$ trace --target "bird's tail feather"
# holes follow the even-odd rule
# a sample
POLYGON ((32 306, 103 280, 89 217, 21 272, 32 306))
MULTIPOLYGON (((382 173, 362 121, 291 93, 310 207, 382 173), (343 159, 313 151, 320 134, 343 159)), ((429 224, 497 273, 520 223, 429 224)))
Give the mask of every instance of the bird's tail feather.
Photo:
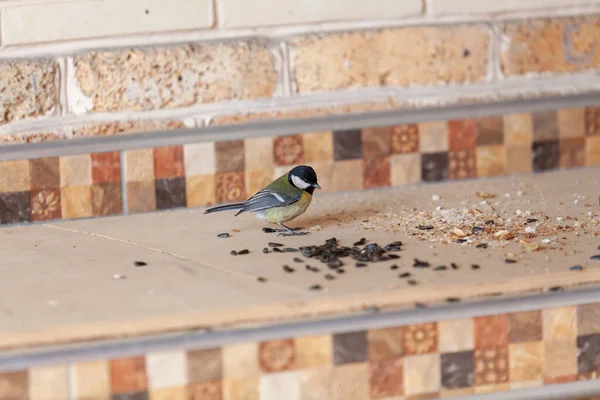
POLYGON ((231 204, 218 206, 207 209, 204 212, 205 214, 223 211, 232 210, 237 210, 243 208, 244 204, 245 203, 234 203, 236 204, 231 204))

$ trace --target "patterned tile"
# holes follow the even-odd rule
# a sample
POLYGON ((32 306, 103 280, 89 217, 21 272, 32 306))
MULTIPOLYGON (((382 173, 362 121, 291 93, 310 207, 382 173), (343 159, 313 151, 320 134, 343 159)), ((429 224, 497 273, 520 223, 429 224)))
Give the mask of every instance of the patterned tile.
POLYGON ((403 358, 397 358, 395 359, 391 359, 379 361, 371 361, 369 365, 370 369, 370 395, 372 399, 380 399, 395 396, 399 396, 403 394, 403 358))
POLYGON ((577 354, 578 374, 593 372, 600 375, 600 334, 592 334, 590 335, 585 335, 577 337, 577 354))
POLYGON ((518 114, 511 114, 503 116, 504 128, 504 141, 505 145, 513 147, 520 146, 530 147, 533 141, 533 120, 531 114, 525 113, 520 113, 518 114))
POLYGON ((576 138, 585 136, 585 109, 581 108, 574 109, 562 109, 557 111, 558 136, 562 139, 567 138, 576 138))
POLYGON ((57 188, 60 184, 60 172, 59 157, 48 157, 50 158, 31 159, 29 162, 29 168, 31 189, 36 189, 57 188))
POLYGON ((445 321, 441 321, 438 323, 439 351, 443 353, 461 352, 461 351, 474 349, 474 322, 472 318, 461 319, 445 321))
POLYGON ((442 152, 438 153, 429 153, 421 155, 421 176, 423 181, 427 182, 431 182, 447 180, 449 175, 448 166, 449 161, 447 152, 442 152))
POLYGON ((391 153, 398 154, 415 153, 419 151, 420 146, 419 141, 419 126, 416 124, 395 126, 391 127, 391 153))
POLYGON ((17 192, 28 191, 30 187, 29 161, 6 161, 0 162, 0 192, 17 192))
POLYGON ((532 113, 533 127, 533 134, 534 142, 554 141, 558 139, 558 130, 557 111, 545 111, 543 112, 536 112, 532 113))
POLYGON ((544 341, 544 363, 543 367, 544 373, 544 379, 576 375, 578 371, 577 360, 577 348, 574 344, 574 340, 553 340, 549 341, 544 341))
POLYGON ((218 381, 223 378, 223 367, 222 350, 219 348, 196 350, 187 352, 187 375, 189 383, 196 383, 218 381))
POLYGON ((259 400, 260 396, 260 378, 257 374, 255 377, 240 379, 227 379, 222 382, 222 386, 223 400, 259 400))
POLYGON ((91 159, 92 181, 95 184, 102 184, 120 182, 121 178, 120 152, 107 152, 103 153, 95 153, 91 154, 91 159))
POLYGON ((361 133, 363 157, 367 159, 371 159, 388 156, 391 152, 391 133, 389 127, 375 127, 373 128, 367 128, 362 130, 361 133))
POLYGON ((222 351, 223 372, 225 380, 234 379, 244 379, 250 377, 258 376, 260 372, 258 360, 258 347, 257 343, 251 342, 252 343, 247 343, 223 346, 222 351))
POLYGON ((537 341, 542 340, 542 316, 541 311, 537 310, 533 311, 513 313, 508 314, 509 326, 509 341, 513 343, 537 341))
POLYGON ((404 389, 406 395, 418 395, 428 393, 437 393, 441 387, 441 370, 440 355, 434 353, 415 356, 409 356, 404 358, 404 389))
POLYGON ((496 176, 503 175, 505 170, 505 148, 501 144, 496 146, 485 146, 477 147, 476 151, 477 169, 477 176, 480 177, 496 176))
POLYGON ((244 140, 235 140, 233 141, 221 141, 215 142, 215 154, 216 172, 223 172, 244 171, 245 159, 244 140))
POLYGON ((367 335, 368 347, 368 359, 374 361, 391 360, 396 359, 404 355, 403 343, 404 341, 404 327, 393 327, 395 328, 390 328, 369 330, 367 335))
POLYGON ((477 144, 477 125, 475 120, 454 120, 448 121, 449 141, 449 150, 452 151, 474 149, 477 144))
POLYGON ((474 386, 474 351, 462 351, 464 352, 448 353, 441 354, 441 384, 444 389, 457 389, 474 386))
POLYGON ((585 166, 585 146, 586 142, 585 137, 578 137, 576 138, 572 138, 561 140, 559 143, 559 166, 562 168, 578 167, 585 166))
POLYGON ((395 154, 390 157, 391 185, 396 186, 405 184, 418 183, 421 179, 421 155, 417 153, 410 154, 395 154))
POLYGON ((329 335, 322 335, 318 336, 299 337, 295 338, 295 347, 296 351, 295 358, 295 364, 298 369, 306 369, 332 365, 333 361, 333 348, 332 337, 329 335))
POLYGON ((259 345, 259 363, 262 371, 267 373, 291 370, 295 368, 296 354, 295 347, 293 339, 287 339, 265 342, 261 342, 259 345))
POLYGON ((420 151, 423 153, 439 153, 448 151, 449 147, 449 139, 448 124, 443 121, 439 122, 418 123, 419 141, 420 151))
POLYGON ((362 147, 361 130, 348 130, 346 131, 333 131, 333 139, 334 161, 362 158, 362 147))
POLYGON ((385 158, 368 159, 364 160, 363 177, 363 188, 367 189, 381 187, 387 187, 391 186, 391 167, 389 158, 385 157, 385 158))
POLYGON ((142 392, 147 390, 148 386, 146 371, 145 358, 143 357, 135 357, 131 358, 115 359, 110 360, 110 372, 111 394, 142 392))
POLYGON ((73 365, 73 379, 74 393, 77 400, 92 399, 105 399, 110 397, 111 391, 109 368, 109 364, 107 360, 102 360, 98 361, 94 361, 77 363, 73 365))
POLYGON ((93 215, 92 204, 92 190, 91 186, 69 186, 61 188, 61 214, 64 219, 69 219, 90 217, 93 215))
POLYGON ((29 375, 27 371, 12 371, 10 372, 0 372, 0 399, 27 399, 29 390, 29 375))
POLYGON ((509 378, 509 370, 508 349, 505 345, 500 347, 481 349, 476 349, 474 354, 475 384, 476 386, 495 385, 508 382, 509 378))
POLYGON ((368 352, 367 335, 365 331, 360 331, 356 332, 342 333, 333 335, 333 347, 334 363, 335 365, 359 362, 367 360, 368 356, 368 352))
POLYGON ((316 133, 310 133, 302 135, 304 154, 304 162, 308 164, 314 163, 329 162, 333 161, 334 156, 333 147, 333 132, 318 132, 316 133))
POLYGON ((187 206, 186 205, 186 191, 185 178, 181 177, 158 179, 155 182, 156 209, 161 210, 187 206))
POLYGON ((476 153, 474 149, 467 150, 449 151, 449 179, 457 179, 472 178, 477 176, 476 161, 476 153))
POLYGON ((576 307, 572 306, 567 307, 544 309, 542 312, 543 334, 543 338, 545 341, 568 340, 574 340, 577 335, 577 322, 576 307))
POLYGON ((193 383, 188 385, 187 395, 187 399, 192 400, 223 400, 223 391, 222 382, 218 381, 217 382, 213 382, 193 383))
POLYGON ((584 304, 578 305, 576 309, 577 319, 577 335, 586 335, 600 333, 600 303, 590 303, 588 304, 584 304))
POLYGON ((280 166, 287 165, 297 165, 303 163, 303 141, 301 135, 290 135, 286 136, 282 136, 274 138, 273 143, 273 157, 275 164, 280 166))
POLYGON ((489 117, 475 120, 477 131, 477 146, 498 145, 504 144, 504 121, 502 117, 489 117))
POLYGON ((587 136, 600 136, 600 107, 589 107, 585 109, 585 132, 587 136))
POLYGON ((506 154, 505 172, 509 174, 513 174, 528 173, 533 171, 533 158, 532 153, 531 146, 507 146, 505 150, 506 154))
POLYGON ((500 314, 502 315, 497 315, 474 318, 474 331, 475 349, 503 347, 507 345, 509 341, 509 317, 506 315, 500 314))
POLYGON ((30 193, 31 221, 43 221, 56 219, 60 219, 62 215, 61 210, 61 192, 59 188, 53 189, 33 189, 30 193))
POLYGON ((121 189, 122 191, 121 183, 103 183, 91 186, 91 192, 92 212, 94 216, 100 216, 117 215, 122 213, 122 196, 121 189))
POLYGON ((260 398, 266 400, 300 400, 300 385, 298 373, 293 372, 278 372, 280 373, 267 374, 260 376, 260 398))
POLYGON ((509 374, 511 382, 518 381, 528 381, 541 380, 543 379, 544 345, 541 341, 532 342, 514 343, 509 345, 510 374, 509 374))
POLYGON ((29 369, 29 397, 33 400, 56 400, 69 398, 69 384, 68 369, 67 365, 58 365, 54 366, 34 367, 29 369))
POLYGON ((29 191, 24 191, 22 192, 18 192, 0 193, 0 224, 8 224, 28 222, 31 220, 30 193, 29 191))
POLYGON ((233 172, 217 173, 215 183, 215 191, 217 203, 226 203, 246 200, 244 173, 240 171, 233 172))
POLYGON ((156 389, 185 386, 188 381, 186 353, 182 350, 175 350, 177 351, 154 352, 146 354, 146 369, 149 389, 156 389))
POLYGON ((414 355, 432 353, 437 352, 438 348, 438 331, 436 323, 424 323, 426 324, 409 325, 403 329, 403 347, 406 355, 414 355))

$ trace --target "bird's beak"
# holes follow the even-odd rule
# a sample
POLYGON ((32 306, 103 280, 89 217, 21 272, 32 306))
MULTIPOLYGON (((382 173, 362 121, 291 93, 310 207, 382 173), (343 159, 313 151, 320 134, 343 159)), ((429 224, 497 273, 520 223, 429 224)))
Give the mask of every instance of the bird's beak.
POLYGON ((318 189, 322 189, 321 188, 318 184, 319 183, 314 183, 313 186, 314 187, 318 189))

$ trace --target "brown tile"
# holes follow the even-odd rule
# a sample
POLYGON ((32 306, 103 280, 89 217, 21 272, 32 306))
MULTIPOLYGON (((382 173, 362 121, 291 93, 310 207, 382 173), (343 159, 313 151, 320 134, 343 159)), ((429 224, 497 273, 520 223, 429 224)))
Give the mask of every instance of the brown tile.
POLYGON ((586 137, 586 166, 600 166, 600 136, 596 136, 592 137, 586 137))
POLYGON ((426 354, 414 356, 409 356, 404 358, 404 392, 407 397, 412 396, 431 393, 437 393, 441 388, 441 364, 440 355, 435 352, 430 354, 426 354))
POLYGON ((187 352, 188 380, 191 383, 196 383, 216 381, 221 380, 223 376, 222 353, 220 348, 212 348, 214 349, 193 350, 187 352))
POLYGON ((304 336, 295 338, 296 358, 295 364, 298 369, 302 369, 315 368, 327 366, 331 366, 333 362, 333 345, 331 335, 321 335, 319 336, 304 336))
POLYGON ((361 362, 367 360, 368 354, 367 336, 365 331, 356 331, 358 332, 353 332, 334 334, 333 337, 333 344, 334 364, 336 365, 361 362))
POLYGON ((477 143, 477 125, 475 120, 452 120, 448 121, 449 143, 449 150, 452 151, 468 149, 472 149, 476 147, 477 143))
POLYGON ((511 114, 503 116, 504 134, 504 144, 507 146, 525 146, 529 147, 533 141, 533 124, 532 115, 529 113, 520 113, 516 114, 511 114))
POLYGON ((496 176, 503 175, 505 171, 505 148, 501 144, 496 146, 483 146, 477 147, 477 153, 476 157, 477 161, 477 176, 480 177, 496 176))
POLYGON ((215 142, 215 149, 216 171, 219 172, 243 171, 245 165, 244 142, 243 140, 235 140, 231 141, 219 141, 215 142))
POLYGON ((246 169, 244 172, 245 178, 245 192, 249 194, 249 196, 256 193, 261 190, 269 184, 276 178, 274 168, 269 169, 251 170, 246 169))
POLYGON ((420 123, 418 124, 419 140, 420 151, 423 153, 435 153, 448 151, 449 147, 449 138, 448 125, 444 120, 439 122, 432 122, 420 123))
POLYGON ((92 184, 92 169, 91 165, 92 163, 90 154, 80 154, 82 155, 68 156, 62 156, 59 158, 60 170, 60 187, 71 186, 87 186, 92 184))
POLYGON ((504 122, 502 117, 488 117, 486 118, 476 119, 477 137, 477 146, 496 145, 504 144, 504 122))
POLYGON ((321 179, 321 171, 318 172, 319 179, 319 183, 324 189, 324 191, 344 191, 361 190, 363 182, 363 162, 360 158, 356 160, 347 160, 334 162, 331 166, 330 176, 329 179, 321 179))
POLYGON ((287 135, 273 138, 273 158, 277 166, 303 164, 303 141, 301 135, 287 135))
POLYGON ((187 395, 188 393, 187 400, 223 400, 223 390, 221 381, 212 382, 194 383, 188 385, 187 395))
POLYGON ((160 388, 152 389, 149 393, 149 400, 187 400, 187 387, 183 386, 176 387, 160 388))
POLYGON ((246 199, 244 176, 244 171, 237 171, 235 172, 224 172, 216 174, 215 190, 217 203, 223 203, 241 201, 245 201, 246 199))
POLYGON ((433 182, 448 180, 449 170, 448 172, 449 157, 447 152, 442 152, 440 153, 426 153, 421 155, 421 176, 423 181, 428 182, 433 182))
POLYGON ((368 363, 352 363, 341 365, 337 365, 333 370, 329 382, 331 393, 329 400, 345 400, 349 399, 358 400, 369 400, 369 376, 368 363))
POLYGON ((391 185, 394 186, 420 182, 421 178, 421 155, 418 153, 411 153, 407 154, 395 154, 390 157, 391 181, 391 185))
POLYGON ((600 334, 591 334, 589 335, 582 335, 577 337, 577 349, 578 371, 579 374, 590 373, 600 374, 600 334))
POLYGON ((338 161, 341 160, 358 159, 362 157, 362 146, 361 131, 357 129, 356 130, 336 131, 333 132, 334 160, 338 161))
POLYGON ((31 221, 30 192, 28 191, 24 191, 22 192, 0 193, 0 224, 11 224, 31 221))
POLYGON ((474 384, 474 351, 462 351, 464 352, 449 353, 441 354, 441 378, 442 388, 447 389, 456 389, 470 387, 474 384))
POLYGON ((155 179, 163 179, 181 177, 185 176, 184 159, 183 146, 173 146, 171 147, 159 147, 153 149, 154 167, 154 173, 155 179))
POLYGON ((511 343, 526 342, 537 341, 542 340, 542 320, 541 311, 536 310, 534 311, 512 313, 508 314, 509 326, 509 339, 511 343))
POLYGON ((449 151, 449 179, 459 179, 472 178, 477 176, 476 161, 476 154, 475 149, 471 149, 467 150, 449 151))
POLYGON ((585 109, 585 134, 588 136, 600 136, 600 107, 589 107, 585 109))
POLYGON ((565 168, 585 166, 585 146, 586 142, 585 137, 579 137, 577 138, 572 138, 560 140, 559 145, 559 165, 561 168, 565 168))
POLYGON ((0 399, 15 400, 28 399, 29 385, 28 372, 24 370, 20 371, 0 372, 0 399))
POLYGON ((543 379, 544 345, 542 341, 537 341, 533 342, 513 343, 509 345, 510 381, 530 381, 543 379))
POLYGON ((502 314, 500 315, 496 315, 474 318, 474 331, 475 347, 476 349, 485 348, 494 348, 507 345, 509 341, 509 316, 502 314))
POLYGON ((379 361, 372 361, 369 363, 370 375, 370 394, 372 399, 378 399, 395 396, 399 396, 403 394, 403 358, 397 358, 395 359, 391 359, 379 361))
POLYGON ((365 189, 381 187, 387 187, 391 186, 391 167, 389 158, 385 157, 386 158, 370 159, 364 160, 364 167, 363 171, 364 177, 363 186, 365 189))
POLYGON ((91 189, 92 211, 94 216, 98 216, 117 215, 122 213, 122 204, 121 183, 105 183, 103 184, 92 185, 91 189))
POLYGON ((186 181, 184 177, 175 177, 173 178, 159 179, 155 180, 156 210, 162 210, 176 208, 186 206, 186 181))
POLYGON ((107 152, 103 153, 97 153, 91 154, 92 180, 94 184, 109 183, 113 183, 120 182, 121 180, 120 152, 107 152))
POLYGON ((127 197, 127 213, 139 213, 155 211, 156 209, 156 204, 155 181, 132 181, 126 183, 127 197))
POLYGON ((540 142, 554 140, 558 140, 558 130, 557 115, 556 111, 545 111, 541 112, 536 112, 532 113, 533 125, 533 138, 534 142, 540 142))
POLYGON ((48 158, 31 159, 29 162, 30 182, 32 189, 56 188, 60 186, 60 166, 58 157, 50 157, 48 158))
POLYGON ((430 353, 434 353, 438 351, 438 331, 436 323, 427 323, 423 324, 419 324, 406 326, 403 330, 403 347, 406 355, 414 355, 430 353))
POLYGON ((532 149, 531 145, 527 146, 516 146, 506 147, 505 152, 506 150, 505 172, 508 174, 514 174, 532 172, 533 170, 533 156, 532 149))
POLYGON ((61 212, 60 191, 59 187, 54 189, 48 189, 34 190, 30 191, 31 221, 43 221, 57 219, 61 219, 61 212))
POLYGON ((510 383, 508 382, 503 382, 503 383, 475 386, 475 394, 498 393, 504 392, 508 392, 511 390, 510 387, 510 383))
POLYGON ((22 160, 20 161, 4 161, 0 162, 0 192, 18 192, 30 190, 31 184, 29 165, 29 160, 22 160))
POLYGON ((576 374, 571 374, 573 375, 568 375, 552 377, 544 377, 544 385, 550 385, 566 383, 574 382, 578 379, 576 374))
POLYGON ((574 339, 572 340, 558 340, 544 341, 544 362, 543 366, 544 374, 544 381, 548 378, 555 378, 565 376, 576 375, 578 371, 577 360, 577 347, 574 339))
POLYGON ((137 392, 146 390, 148 386, 145 365, 145 357, 131 357, 133 358, 113 359, 111 360, 109 365, 110 369, 111 391, 113 394, 120 393, 124 393, 137 392))
POLYGON ((291 370, 295 368, 296 354, 295 347, 293 339, 285 339, 266 342, 261 342, 259 345, 259 363, 262 371, 267 373, 272 372, 291 370))
POLYGON ((384 157, 390 154, 391 150, 391 140, 390 127, 375 127, 363 129, 361 132, 363 155, 364 158, 373 158, 384 157))
POLYGON ((395 359, 401 357, 404 353, 403 349, 404 331, 404 327, 396 327, 392 328, 378 329, 369 330, 367 335, 368 345, 368 356, 369 360, 377 361, 395 359))
POLYGON ((416 124, 406 124, 408 125, 391 126, 391 152, 397 154, 414 153, 418 152, 420 147, 419 140, 419 126, 416 124))
POLYGON ((581 108, 577 108, 573 109, 561 109, 557 111, 558 136, 562 139, 567 138, 576 138, 585 136, 586 124, 585 113, 585 109, 581 108))
POLYGON ((207 175, 187 176, 185 179, 185 184, 186 204, 188 207, 205 206, 215 205, 216 201, 215 175, 211 174, 212 175, 207 175))
POLYGON ((427 393, 411 395, 403 398, 400 399, 402 400, 434 400, 439 399, 439 392, 430 392, 432 393, 427 393))
POLYGON ((439 394, 439 398, 452 398, 464 396, 470 396, 474 394, 475 394, 475 388, 473 387, 468 387, 470 388, 452 389, 440 390, 439 394))
POLYGON ((600 333, 600 303, 590 303, 588 304, 582 304, 578 305, 576 310, 577 316, 577 335, 584 335, 595 334, 600 333))
POLYGON ((505 345, 500 347, 481 349, 476 349, 474 362, 475 370, 475 386, 492 385, 506 383, 509 379, 509 370, 508 349, 505 345))
POLYGON ((542 310, 543 337, 544 341, 569 340, 575 340, 577 333, 577 322, 576 307, 572 306, 565 306, 567 307, 549 308, 542 310))
POLYGON ((92 207, 92 190, 91 186, 69 186, 61 188, 61 214, 63 219, 70 219, 90 217, 94 215, 92 207))
POLYGON ((333 161, 333 132, 318 132, 316 133, 310 133, 302 135, 304 154, 304 162, 309 164, 316 162, 329 162, 333 161))
POLYGON ((260 378, 258 375, 254 377, 243 379, 227 379, 222 381, 223 396, 223 400, 260 400, 260 378))
POLYGON ((148 148, 144 149, 130 150, 124 152, 124 163, 125 179, 127 182, 134 181, 141 182, 150 181, 154 181, 154 152, 152 148, 148 148))

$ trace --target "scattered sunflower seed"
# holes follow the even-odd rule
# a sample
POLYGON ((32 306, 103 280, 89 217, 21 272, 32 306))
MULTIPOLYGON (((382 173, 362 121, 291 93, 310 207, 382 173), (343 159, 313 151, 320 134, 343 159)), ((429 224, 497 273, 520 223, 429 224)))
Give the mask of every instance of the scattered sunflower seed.
POLYGON ((270 247, 283 247, 283 244, 278 243, 274 242, 269 242, 268 245, 270 247))
POLYGON ((407 283, 412 286, 414 286, 418 284, 419 283, 415 280, 408 280, 407 283))
POLYGON ((472 228, 472 232, 474 233, 478 233, 484 231, 484 228, 479 226, 473 226, 472 228))
POLYGON ((353 244, 353 246, 361 246, 365 244, 366 243, 366 239, 365 238, 361 238, 361 239, 353 244))
POLYGON ((341 274, 345 273, 345 270, 341 268, 340 268, 335 271, 339 274, 341 274))
POLYGON ((471 267, 472 270, 476 270, 480 269, 480 265, 476 264, 472 264, 471 267))
POLYGON ((563 291, 562 287, 558 286, 554 287, 550 287, 548 290, 548 291, 553 292, 561 292, 563 291))
POLYGON ((269 253, 269 249, 265 247, 264 249, 263 247, 263 253, 269 253))
POLYGON ((583 270, 583 267, 580 265, 574 265, 576 266, 572 266, 571 265, 570 270, 575 271, 579 271, 583 270))
POLYGON ((487 225, 493 225, 495 224, 494 220, 489 220, 484 223, 487 225))
POLYGON ((324 276, 326 280, 334 280, 335 278, 335 276, 330 274, 327 274, 324 276))
POLYGON ((285 247, 284 252, 298 252, 298 249, 294 248, 286 248, 285 247))
POLYGON ((429 262, 420 260, 416 258, 415 257, 413 267, 418 268, 425 268, 430 267, 430 266, 429 262))
POLYGON ((298 263, 302 263, 305 262, 301 259, 297 257, 294 257, 293 260, 294 262, 298 263))
POLYGON ((243 255, 248 254, 251 252, 247 249, 244 249, 236 253, 239 255, 243 255))
POLYGON ((404 244, 400 241, 397 241, 393 242, 387 245, 390 247, 399 247, 403 245, 404 244))
POLYGON ((529 223, 537 222, 539 220, 535 218, 527 218, 526 222, 529 223))
MULTIPOLYGON (((267 282, 267 278, 263 277, 257 277, 257 281, 262 283, 267 282)), ((264 227, 263 229, 265 229, 264 227)))
POLYGON ((230 237, 229 233, 221 233, 216 236, 219 238, 228 238, 230 237))
POLYGON ((262 232, 267 233, 275 233, 276 231, 275 229, 266 227, 263 227, 262 230, 262 232))
POLYGON ((287 265, 283 265, 283 270, 287 273, 291 273, 295 272, 295 270, 287 265))
POLYGON ((464 243, 468 241, 468 239, 462 238, 458 238, 456 242, 460 244, 464 243))
POLYGON ((284 251, 277 247, 275 247, 274 249, 273 247, 273 252, 281 253, 285 252, 284 251))
POLYGON ((140 267, 148 265, 147 264, 147 263, 143 261, 135 261, 134 264, 136 267, 140 267))
POLYGON ((480 243, 476 245, 476 248, 481 249, 486 249, 488 248, 488 244, 486 243, 480 243))
POLYGON ((454 270, 458 270, 459 268, 459 267, 456 263, 452 262, 451 264, 451 268, 454 270))
POLYGON ((389 254, 386 256, 390 259, 398 259, 401 257, 395 254, 389 254))
POLYGON ((359 262, 358 262, 354 265, 358 268, 362 268, 367 266, 367 264, 359 262))
POLYGON ((392 270, 397 270, 399 267, 396 265, 391 265, 390 268, 392 270))
POLYGON ((433 228, 433 226, 431 225, 420 225, 416 227, 420 230, 432 230, 433 228))
POLYGON ((445 300, 449 303, 454 303, 462 301, 459 299, 461 298, 452 297, 450 297, 445 300))
POLYGON ((311 286, 310 285, 309 290, 314 291, 318 291, 322 289, 321 285, 317 284, 311 286))
POLYGON ((590 260, 600 260, 600 254, 596 255, 594 255, 590 257, 590 260))
POLYGON ((424 303, 415 303, 415 308, 422 309, 427 308, 427 305, 424 303))
POLYGON ((235 256, 236 254, 237 256, 237 251, 233 250, 230 252, 230 254, 235 256))
POLYGON ((339 260, 335 259, 330 261, 329 261, 327 265, 331 268, 333 269, 338 268, 342 266, 342 262, 339 260))
POLYGON ((399 278, 406 278, 411 276, 411 273, 407 272, 401 274, 400 273, 399 278))
POLYGON ((432 269, 435 271, 442 271, 447 270, 447 267, 444 265, 439 265, 441 266, 437 266, 432 269))
POLYGON ((513 259, 505 259, 505 263, 508 264, 512 264, 517 263, 517 260, 513 259))

